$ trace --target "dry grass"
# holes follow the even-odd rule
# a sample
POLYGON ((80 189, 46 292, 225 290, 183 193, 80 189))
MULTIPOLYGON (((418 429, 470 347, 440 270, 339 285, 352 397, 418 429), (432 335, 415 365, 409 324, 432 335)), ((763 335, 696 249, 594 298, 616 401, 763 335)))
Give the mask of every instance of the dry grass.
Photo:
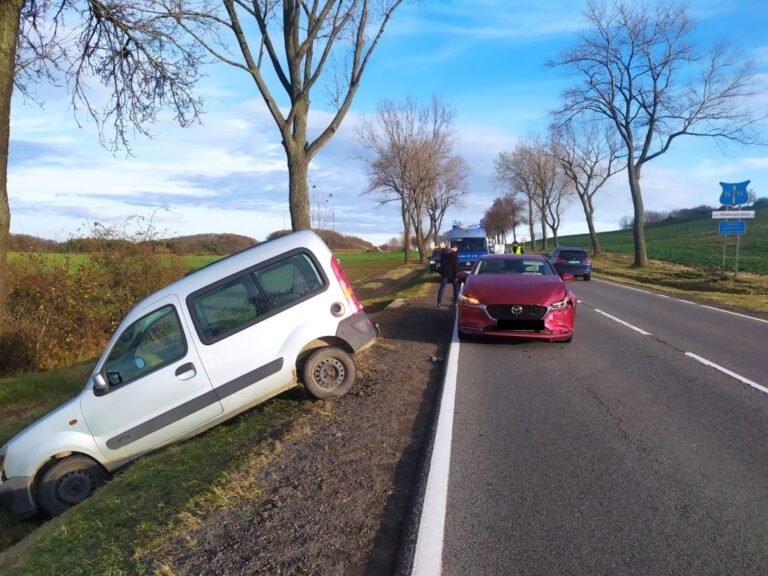
POLYGON ((768 314, 768 276, 740 272, 737 279, 733 279, 733 273, 722 274, 718 271, 702 268, 653 260, 645 268, 635 268, 631 266, 633 259, 630 255, 611 253, 593 257, 593 269, 600 278, 644 287, 684 297, 688 299, 739 311, 747 311, 768 314))

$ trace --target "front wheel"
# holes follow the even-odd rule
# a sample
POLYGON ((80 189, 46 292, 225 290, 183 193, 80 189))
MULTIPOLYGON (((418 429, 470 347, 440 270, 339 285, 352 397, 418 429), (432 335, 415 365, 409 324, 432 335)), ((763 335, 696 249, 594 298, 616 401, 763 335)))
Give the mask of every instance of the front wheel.
POLYGON ((339 398, 347 394, 354 384, 356 377, 356 367, 354 361, 350 355, 342 349, 334 347, 325 347, 314 352, 307 358, 302 371, 304 385, 311 395, 321 400, 339 398))
POLYGON ((71 456, 55 463, 46 470, 40 480, 37 491, 39 504, 43 511, 52 517, 57 516, 92 495, 94 491, 108 479, 108 473, 96 462, 85 456, 71 456))

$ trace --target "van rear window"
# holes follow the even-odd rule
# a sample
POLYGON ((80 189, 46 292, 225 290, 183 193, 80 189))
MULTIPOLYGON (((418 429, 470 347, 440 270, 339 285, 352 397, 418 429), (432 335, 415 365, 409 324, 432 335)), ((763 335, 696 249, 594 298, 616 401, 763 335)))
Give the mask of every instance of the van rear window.
POLYGON ((262 318, 324 289, 324 281, 311 258, 306 253, 296 253, 265 267, 247 272, 224 283, 197 294, 191 300, 196 325, 202 341, 207 344, 212 343, 252 325, 262 318))
POLYGON ((297 254, 285 260, 254 273, 260 285, 264 291, 271 307, 278 307, 293 302, 314 291, 322 286, 322 281, 313 264, 305 254, 297 254))

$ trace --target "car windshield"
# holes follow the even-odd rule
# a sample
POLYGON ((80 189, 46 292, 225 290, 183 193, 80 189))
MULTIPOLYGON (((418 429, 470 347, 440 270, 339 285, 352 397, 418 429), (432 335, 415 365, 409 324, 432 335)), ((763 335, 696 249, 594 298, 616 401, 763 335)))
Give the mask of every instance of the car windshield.
POLYGON ((450 241, 451 246, 457 248, 459 252, 471 252, 486 251, 487 247, 485 238, 458 238, 450 241))
POLYGON ((476 269, 475 274, 479 275, 492 274, 510 274, 533 275, 556 275, 548 263, 542 260, 487 259, 479 261, 476 269))

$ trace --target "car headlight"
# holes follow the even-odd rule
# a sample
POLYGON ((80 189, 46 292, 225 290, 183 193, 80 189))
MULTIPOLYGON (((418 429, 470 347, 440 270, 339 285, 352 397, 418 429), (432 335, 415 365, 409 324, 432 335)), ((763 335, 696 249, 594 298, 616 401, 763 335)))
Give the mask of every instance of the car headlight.
POLYGON ((566 308, 567 308, 569 301, 568 297, 566 297, 560 301, 554 302, 549 305, 551 309, 556 310, 562 310, 566 308))
POLYGON ((467 304, 475 306, 480 305, 480 300, 469 295, 464 294, 460 294, 459 299, 461 303, 467 304))

